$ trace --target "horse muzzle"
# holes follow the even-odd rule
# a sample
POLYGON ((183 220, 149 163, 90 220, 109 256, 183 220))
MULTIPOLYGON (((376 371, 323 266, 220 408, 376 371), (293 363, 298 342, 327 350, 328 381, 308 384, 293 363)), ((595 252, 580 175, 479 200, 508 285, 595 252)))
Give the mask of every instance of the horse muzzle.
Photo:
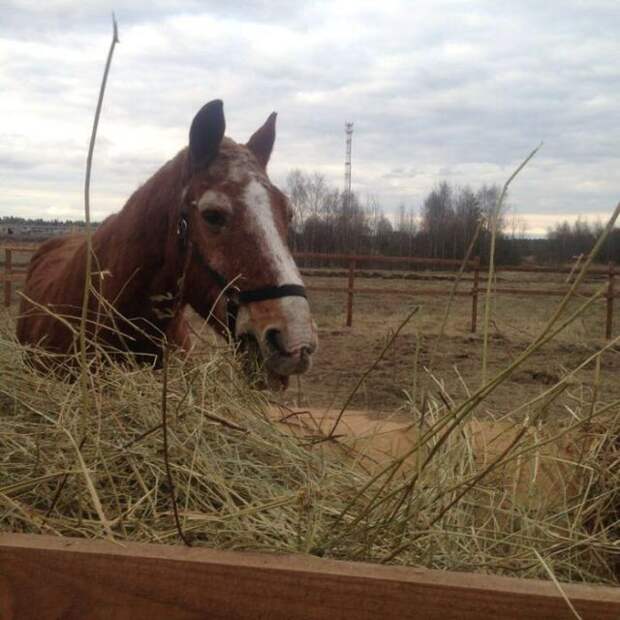
POLYGON ((279 375, 286 376, 305 373, 310 369, 312 361, 312 356, 317 347, 317 341, 316 336, 309 338, 307 342, 289 345, 280 330, 272 328, 265 333, 266 346, 264 347, 267 351, 262 351, 266 366, 273 372, 279 375))
POLYGON ((312 319, 307 299, 298 295, 242 304, 239 309, 236 326, 236 337, 242 340, 249 337, 255 340, 260 352, 261 361, 267 371, 279 377, 286 377, 307 372, 311 368, 312 358, 318 346, 317 327, 312 319))

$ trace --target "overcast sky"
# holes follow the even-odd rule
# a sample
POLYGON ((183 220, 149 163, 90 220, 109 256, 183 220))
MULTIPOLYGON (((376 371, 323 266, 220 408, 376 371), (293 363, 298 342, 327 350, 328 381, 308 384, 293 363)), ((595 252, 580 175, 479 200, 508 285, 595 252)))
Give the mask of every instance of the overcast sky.
POLYGON ((375 196, 389 215, 400 203, 417 207, 441 179, 460 185, 501 184, 531 149, 544 140, 543 149, 514 183, 510 201, 516 213, 526 219, 530 234, 539 234, 560 218, 606 218, 620 197, 620 4, 619 0, 453 1, 358 0, 352 1, 152 1, 139 8, 139 2, 84 0, 0 0, 0 216, 80 218, 83 212, 82 188, 87 148, 98 89, 111 34, 110 10, 116 10, 121 42, 115 52, 96 149, 92 193, 94 215, 98 220, 120 208, 130 193, 186 143, 189 124, 199 107, 212 98, 224 99, 228 136, 243 143, 273 109, 278 111, 278 136, 269 174, 280 185, 293 168, 324 173, 331 183, 342 188, 344 165, 344 121, 353 121, 353 187, 362 197, 375 196))

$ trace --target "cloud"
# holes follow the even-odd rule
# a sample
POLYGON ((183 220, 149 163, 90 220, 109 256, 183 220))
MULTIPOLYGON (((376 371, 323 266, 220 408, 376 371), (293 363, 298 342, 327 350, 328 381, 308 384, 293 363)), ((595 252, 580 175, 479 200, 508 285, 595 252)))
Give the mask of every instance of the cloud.
MULTIPOLYGON (((494 3, 453 1, 408 3, 403 0, 322 2, 251 1, 222 3, 182 0, 173 4, 162 0, 147 4, 117 2, 121 41, 112 66, 96 154, 93 194, 102 215, 118 209, 134 188, 185 144, 191 118, 205 101, 216 96, 225 100, 228 134, 244 142, 274 108, 278 113, 278 140, 270 168, 273 179, 281 183, 292 168, 323 172, 334 186, 343 184, 344 121, 353 121, 353 187, 363 195, 372 193, 389 213, 401 203, 418 206, 433 186, 444 178, 459 185, 501 184, 541 139, 545 146, 511 187, 511 201, 519 214, 532 220, 607 211, 617 202, 620 134, 615 106, 620 94, 619 42, 620 17, 615 1, 494 3)), ((79 217, 86 150, 101 73, 110 38, 108 3, 62 0, 5 2, 0 27, 0 139, 1 214, 39 214, 47 209, 71 217, 79 217)))

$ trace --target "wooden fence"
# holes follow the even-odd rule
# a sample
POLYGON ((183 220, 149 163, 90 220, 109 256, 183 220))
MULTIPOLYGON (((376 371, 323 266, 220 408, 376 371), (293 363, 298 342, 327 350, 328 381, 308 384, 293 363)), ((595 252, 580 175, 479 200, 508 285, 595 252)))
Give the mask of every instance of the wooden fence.
MULTIPOLYGON (((392 267, 398 265, 451 270, 455 271, 461 267, 462 261, 457 260, 408 257, 394 257, 300 252, 293 254, 298 261, 313 260, 331 264, 337 263, 347 265, 347 287, 308 285, 307 290, 337 293, 344 293, 346 297, 346 325, 351 328, 353 321, 354 295, 389 295, 422 297, 450 295, 450 286, 439 289, 417 287, 403 288, 390 288, 356 287, 356 276, 360 264, 384 265, 392 267)), ((35 252, 38 246, 28 245, 0 246, 0 252, 4 251, 4 272, 0 274, 0 282, 3 282, 5 308, 12 304, 12 288, 14 283, 23 281, 26 271, 14 269, 13 255, 17 252, 35 252)), ((468 272, 473 273, 471 289, 456 291, 457 296, 472 297, 470 331, 475 334, 477 328, 478 306, 480 296, 486 292, 480 285, 480 274, 488 272, 477 257, 465 266, 468 272)), ((620 293, 616 293, 614 284, 616 268, 612 262, 607 268, 591 267, 588 273, 607 278, 605 337, 611 339, 613 331, 614 299, 620 297, 620 293)), ((563 290, 554 290, 538 288, 525 289, 512 287, 494 287, 493 294, 527 296, 565 296, 568 286, 563 290)), ((499 266, 496 272, 523 272, 528 273, 571 274, 573 270, 566 268, 535 266, 499 266)), ((580 296, 589 292, 579 291, 580 296)))
POLYGON ((13 260, 14 254, 19 252, 26 253, 34 253, 39 247, 35 245, 9 245, 5 246, 0 246, 0 250, 4 255, 4 268, 3 273, 0 273, 0 280, 3 284, 4 294, 4 304, 8 309, 12 302, 12 293, 13 283, 19 283, 25 279, 26 271, 23 269, 19 270, 15 270, 13 260))
POLYGON ((576 617, 569 605, 584 619, 613 620, 620 618, 620 588, 580 584, 564 584, 507 577, 337 561, 312 557, 223 551, 162 545, 92 541, 38 535, 0 534, 0 618, 7 620, 62 618, 81 620, 112 618, 117 620, 188 619, 268 619, 273 620, 354 619, 497 620, 527 620, 572 619, 576 617))
MULTIPOLYGON (((353 304, 355 295, 371 295, 426 296, 448 296, 452 293, 447 285, 441 289, 436 289, 413 287, 405 289, 395 288, 355 287, 356 272, 360 263, 369 263, 375 265, 399 265, 458 270, 462 264, 460 260, 419 258, 413 257, 394 257, 312 253, 295 253, 296 260, 316 260, 332 263, 337 262, 346 264, 348 269, 348 282, 346 287, 317 286, 311 285, 306 288, 311 291, 341 292, 346 294, 346 325, 351 328, 353 320, 353 304)), ((471 297, 471 332, 476 333, 479 297, 487 291, 480 286, 480 274, 489 272, 487 268, 481 265, 479 257, 465 264, 467 272, 473 272, 472 285, 470 289, 455 292, 457 296, 471 297)), ((613 330, 614 298, 620 295, 615 293, 614 284, 616 268, 612 262, 606 268, 594 267, 589 269, 588 274, 596 274, 607 278, 605 337, 610 340, 613 330)), ((493 288, 493 294, 528 296, 564 296, 568 290, 568 284, 564 290, 554 290, 538 288, 527 289, 501 286, 493 288)), ((573 270, 568 268, 537 266, 498 266, 496 272, 520 272, 529 273, 572 274, 573 270)), ((579 295, 593 294, 590 292, 578 291, 579 295)))

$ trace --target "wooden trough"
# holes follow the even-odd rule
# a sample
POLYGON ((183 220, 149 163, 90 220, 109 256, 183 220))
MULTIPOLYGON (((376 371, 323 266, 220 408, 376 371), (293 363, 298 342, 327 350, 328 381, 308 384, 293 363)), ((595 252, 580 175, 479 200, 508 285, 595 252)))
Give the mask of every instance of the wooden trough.
MULTIPOLYGON (((574 618, 612 620, 620 619, 620 588, 577 584, 558 584, 546 581, 329 560, 310 556, 265 554, 134 543, 118 543, 22 534, 0 534, 0 620, 91 619, 176 620, 232 618, 297 619, 469 619, 549 619, 574 618)), ((365 412, 348 412, 338 430, 339 438, 367 455, 367 464, 407 453, 415 438, 415 430, 398 418, 380 421, 365 412)), ((308 433, 306 416, 310 415, 323 431, 332 428, 334 415, 320 415, 317 411, 296 412, 291 418, 275 408, 270 415, 294 433, 308 433)), ((491 458, 502 446, 487 445, 487 439, 503 429, 493 425, 489 428, 473 428, 473 437, 484 458, 491 458)), ((518 481, 528 487, 529 474, 526 467, 518 481)), ((541 478, 543 494, 549 482, 541 478)), ((559 446, 560 456, 567 446, 559 446)))
POLYGON ((562 585, 562 591, 552 582, 326 560, 313 557, 231 552, 136 543, 120 544, 34 535, 0 534, 0 616, 1 620, 90 619, 172 620, 249 618, 277 620, 312 619, 402 619, 541 620, 575 618, 564 597, 584 619, 617 620, 620 616, 620 589, 602 586, 562 585))

